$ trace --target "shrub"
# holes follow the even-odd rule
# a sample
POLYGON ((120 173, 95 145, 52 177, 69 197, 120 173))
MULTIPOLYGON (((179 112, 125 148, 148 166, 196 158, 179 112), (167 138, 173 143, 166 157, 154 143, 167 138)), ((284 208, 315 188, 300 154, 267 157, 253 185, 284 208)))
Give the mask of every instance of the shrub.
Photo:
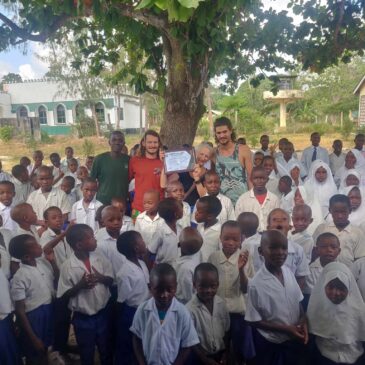
POLYGON ((95 144, 91 141, 87 139, 84 139, 82 146, 82 148, 84 156, 93 156, 95 153, 95 144))
POLYGON ((55 140, 53 137, 49 136, 49 134, 45 131, 41 130, 41 142, 45 144, 52 144, 56 141, 55 140))
POLYGON ((2 126, 4 127, 0 127, 0 140, 4 142, 8 142, 12 139, 13 135, 13 127, 9 126, 2 126))

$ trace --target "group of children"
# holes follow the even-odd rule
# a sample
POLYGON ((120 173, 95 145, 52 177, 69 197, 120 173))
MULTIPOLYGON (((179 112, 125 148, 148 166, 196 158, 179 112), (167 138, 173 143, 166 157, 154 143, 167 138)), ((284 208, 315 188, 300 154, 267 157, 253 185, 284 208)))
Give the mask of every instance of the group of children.
MULTIPOLYGON (((268 137, 263 135, 262 159, 255 155, 255 165, 250 175, 252 189, 242 195, 234 207, 230 199, 220 193, 220 178, 214 170, 208 171, 201 180, 206 192, 192 207, 184 201, 184 188, 179 181, 168 182, 163 200, 158 191, 150 190, 143 193, 143 211, 133 220, 127 215, 128 205, 124 199, 116 196, 107 207, 97 200, 98 182, 90 176, 92 157, 82 166, 69 147, 64 162, 56 152, 50 155, 51 167, 43 165, 43 152, 35 151, 32 163, 25 157, 0 182, 0 263, 0 365, 21 364, 24 359, 29 364, 67 363, 76 352, 83 365, 95 364, 95 348, 101 364, 199 365, 236 364, 279 365, 304 364, 364 364, 365 320, 365 241, 361 215, 353 222, 351 217, 362 204, 361 175, 340 195, 332 183, 334 174, 325 162, 314 159, 309 165, 308 180, 302 180, 307 174, 300 163, 293 157, 294 149, 289 141, 284 141, 277 156, 268 153, 268 137), (75 334, 77 349, 68 344, 70 330, 75 334)), ((316 154, 319 141, 313 134, 316 154)))

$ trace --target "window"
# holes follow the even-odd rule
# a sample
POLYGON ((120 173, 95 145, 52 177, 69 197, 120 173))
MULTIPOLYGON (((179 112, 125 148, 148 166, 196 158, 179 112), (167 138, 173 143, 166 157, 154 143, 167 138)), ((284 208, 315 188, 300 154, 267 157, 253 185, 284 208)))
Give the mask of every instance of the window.
POLYGON ((58 105, 57 108, 57 123, 61 124, 65 124, 66 122, 66 114, 65 109, 63 105, 58 105))
POLYGON ((119 108, 119 120, 122 120, 120 121, 124 120, 124 109, 123 108, 119 108))
POLYGON ((39 121, 39 123, 45 125, 43 124, 47 124, 47 110, 44 106, 40 106, 38 109, 39 121))
POLYGON ((105 121, 105 112, 104 105, 100 102, 95 105, 95 109, 98 121, 102 123, 106 122, 105 121))
POLYGON ((28 116, 28 111, 26 107, 23 106, 18 109, 18 114, 20 118, 27 118, 28 116))

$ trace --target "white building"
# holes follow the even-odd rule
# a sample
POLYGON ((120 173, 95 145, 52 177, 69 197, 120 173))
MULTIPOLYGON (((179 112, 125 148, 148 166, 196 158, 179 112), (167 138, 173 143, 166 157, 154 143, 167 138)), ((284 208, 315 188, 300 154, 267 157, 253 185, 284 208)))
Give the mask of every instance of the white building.
MULTIPOLYGON (((38 118, 41 129, 52 135, 70 134, 72 125, 81 114, 91 117, 91 110, 83 105, 82 98, 75 94, 71 96, 62 91, 64 87, 59 81, 52 79, 43 79, 39 80, 32 80, 16 83, 3 84, 3 92, 0 92, 0 119, 13 119, 38 118)), ((96 112, 101 126, 110 124, 115 128, 119 117, 120 129, 132 133, 136 131, 140 128, 140 114, 142 118, 142 127, 145 128, 145 111, 140 112, 140 101, 139 97, 127 93, 119 95, 119 104, 116 96, 112 95, 107 95, 96 103, 96 112)))

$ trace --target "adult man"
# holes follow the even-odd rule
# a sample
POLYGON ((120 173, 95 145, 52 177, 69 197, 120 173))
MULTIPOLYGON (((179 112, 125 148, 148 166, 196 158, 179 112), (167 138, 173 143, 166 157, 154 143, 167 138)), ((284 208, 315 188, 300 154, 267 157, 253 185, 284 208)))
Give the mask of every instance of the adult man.
POLYGON ((97 196, 97 200, 101 201, 104 204, 110 204, 113 197, 121 197, 125 199, 127 198, 128 190, 128 172, 129 156, 122 154, 122 150, 125 144, 125 139, 124 134, 120 131, 113 131, 110 136, 109 143, 111 150, 112 151, 103 153, 95 157, 90 176, 98 180, 99 186, 97 196))
POLYGON ((145 131, 145 133, 140 143, 140 148, 136 155, 130 160, 129 169, 129 180, 135 179, 135 193, 132 205, 133 211, 132 216, 136 216, 140 212, 144 211, 143 204, 143 196, 145 192, 152 189, 160 192, 161 200, 163 197, 163 190, 160 186, 160 177, 163 164, 159 157, 159 150, 161 146, 160 138, 158 133, 152 130, 145 131))
POLYGON ((329 158, 328 151, 324 148, 319 146, 319 145, 321 138, 319 133, 317 132, 312 132, 310 139, 312 144, 313 145, 303 150, 301 161, 304 166, 308 172, 309 174, 310 167, 313 161, 317 160, 321 160, 327 164, 329 165, 329 158))
POLYGON ((355 144, 354 149, 356 149, 361 152, 361 153, 365 158, 365 152, 363 146, 364 148, 365 140, 365 135, 361 133, 360 133, 356 135, 354 141, 355 144))
POLYGON ((221 193, 225 195, 231 199, 233 204, 235 204, 239 197, 248 190, 248 187, 251 187, 250 176, 252 168, 252 157, 251 152, 247 145, 239 145, 235 143, 235 134, 230 120, 225 117, 220 117, 214 123, 214 128, 216 140, 218 146, 216 152, 216 169, 221 181, 221 193))

